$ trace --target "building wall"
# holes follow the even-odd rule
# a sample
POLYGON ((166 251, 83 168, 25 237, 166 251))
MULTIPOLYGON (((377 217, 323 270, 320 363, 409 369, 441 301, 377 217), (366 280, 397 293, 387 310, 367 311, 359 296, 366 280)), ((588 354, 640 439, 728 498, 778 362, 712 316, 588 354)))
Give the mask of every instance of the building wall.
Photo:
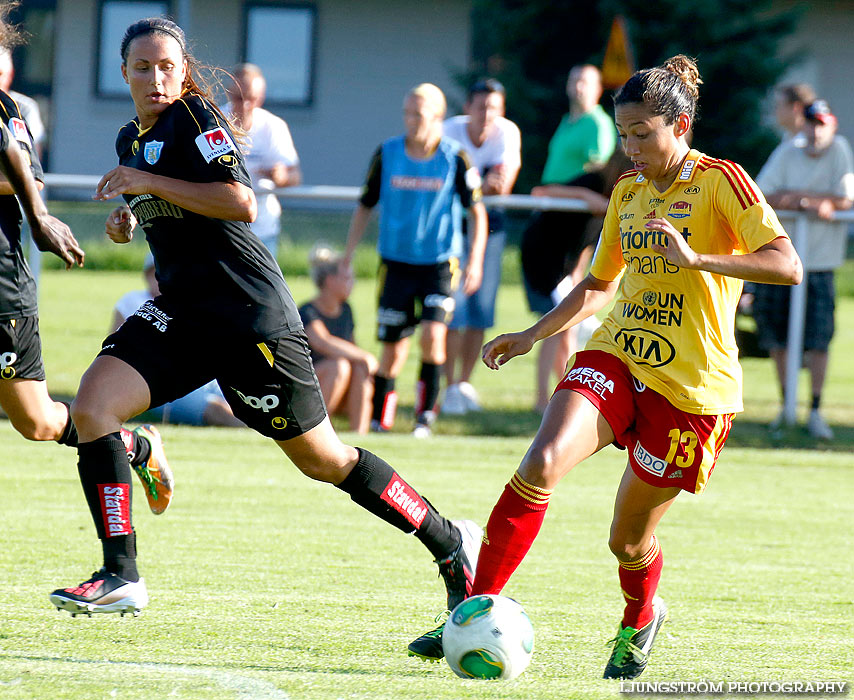
MULTIPOLYGON (((306 184, 360 184, 373 149, 384 139, 402 131, 401 107, 405 92, 420 81, 436 82, 458 103, 462 97, 453 80, 453 71, 466 68, 470 51, 470 3, 447 0, 426 3, 415 0, 396 0, 393 4, 380 0, 318 0, 313 103, 307 107, 269 107, 288 121, 301 158, 306 184)), ((98 3, 94 0, 59 0, 52 128, 51 171, 61 173, 102 174, 115 165, 114 142, 117 129, 134 116, 131 99, 95 98, 93 81, 97 47, 96 35, 98 3)), ((207 64, 229 67, 239 60, 242 25, 240 0, 193 0, 182 5, 190 8, 189 34, 196 57, 207 64)))
POLYGON ((774 4, 781 9, 799 7, 803 13, 799 26, 793 36, 784 43, 785 50, 800 53, 804 58, 788 72, 782 82, 806 82, 812 85, 819 96, 828 100, 834 113, 839 118, 839 132, 854 145, 854 93, 851 89, 850 69, 854 64, 854 43, 851 39, 854 35, 854 3, 850 0, 810 0, 810 2, 785 0, 774 4))
MULTIPOLYGON (((289 122, 300 155, 307 184, 360 184, 371 153, 382 140, 401 131, 401 102, 406 90, 418 82, 431 81, 445 89, 452 104, 462 101, 452 75, 467 66, 470 53, 470 2, 399 0, 389 4, 386 0, 316 0, 317 15, 313 104, 307 107, 269 107, 289 122)), ((131 99, 103 99, 94 96, 94 65, 97 49, 97 0, 58 0, 54 92, 51 108, 51 172, 101 174, 115 165, 113 145, 117 129, 134 115, 131 99)), ((841 133, 854 143, 854 92, 849 89, 848 71, 854 60, 854 0, 776 0, 775 9, 802 7, 803 17, 795 34, 786 43, 786 50, 802 51, 805 60, 791 69, 785 80, 804 80, 813 84, 839 117, 841 133)), ((189 10, 189 33, 197 58, 210 65, 231 66, 239 59, 242 25, 242 0, 181 0, 172 2, 178 13, 189 10)))

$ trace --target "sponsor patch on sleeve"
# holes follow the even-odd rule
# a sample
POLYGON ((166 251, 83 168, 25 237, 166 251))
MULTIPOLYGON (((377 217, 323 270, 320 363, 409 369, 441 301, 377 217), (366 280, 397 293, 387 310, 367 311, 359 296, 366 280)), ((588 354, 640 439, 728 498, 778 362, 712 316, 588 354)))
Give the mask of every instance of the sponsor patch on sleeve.
POLYGON ((17 141, 18 141, 28 146, 33 146, 25 122, 21 119, 13 117, 9 121, 9 126, 17 141))
POLYGON ((200 152, 207 163, 228 153, 235 151, 235 146, 227 131, 221 127, 216 128, 205 132, 196 137, 195 142, 200 152))

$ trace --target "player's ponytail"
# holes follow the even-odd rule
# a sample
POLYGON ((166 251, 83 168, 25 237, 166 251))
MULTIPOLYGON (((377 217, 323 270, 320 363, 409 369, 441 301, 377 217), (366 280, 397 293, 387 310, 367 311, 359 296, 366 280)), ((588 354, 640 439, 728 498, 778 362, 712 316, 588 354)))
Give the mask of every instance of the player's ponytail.
POLYGON ((12 11, 17 8, 19 4, 18 0, 0 3, 0 48, 4 49, 8 51, 26 42, 26 34, 16 25, 12 24, 9 20, 9 16, 12 11))
POLYGON ((696 117, 699 95, 699 86, 702 82, 695 60, 687 56, 680 54, 666 60, 661 66, 636 72, 614 96, 615 107, 623 104, 644 103, 654 115, 663 115, 667 124, 673 124, 680 113, 687 113, 693 123, 696 117))

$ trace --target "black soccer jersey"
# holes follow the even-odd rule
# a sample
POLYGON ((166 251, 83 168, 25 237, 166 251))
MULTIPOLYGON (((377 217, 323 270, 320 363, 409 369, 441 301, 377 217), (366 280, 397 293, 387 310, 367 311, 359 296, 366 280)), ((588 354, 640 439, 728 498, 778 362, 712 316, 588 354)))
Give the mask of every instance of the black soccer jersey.
MULTIPOLYGON (((0 195, 0 321, 7 321, 37 314, 37 294, 35 282, 23 253, 21 236, 22 213, 15 195, 0 195)), ((42 168, 34 151, 32 136, 14 100, 4 92, 0 90, 0 117, 25 154, 30 160, 32 173, 37 180, 43 180, 42 168)))
MULTIPOLYGON (((125 198, 148 241, 155 259, 155 269, 161 293, 177 311, 195 318, 212 332, 269 337, 283 331, 298 329, 302 325, 294 301, 275 260, 245 222, 218 219, 197 214, 154 195, 126 195, 125 198)), ((198 183, 235 181, 251 187, 242 155, 226 122, 201 97, 188 95, 176 101, 161 113, 156 124, 142 131, 136 118, 125 125, 118 134, 116 149, 122 165, 176 179, 198 183)))

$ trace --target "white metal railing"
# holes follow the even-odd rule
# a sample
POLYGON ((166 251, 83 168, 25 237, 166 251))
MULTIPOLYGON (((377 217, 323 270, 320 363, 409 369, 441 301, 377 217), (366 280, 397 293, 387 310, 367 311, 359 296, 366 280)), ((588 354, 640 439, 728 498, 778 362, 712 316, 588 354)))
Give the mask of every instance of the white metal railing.
MULTIPOLYGON (((798 374, 801 364, 806 304, 806 285, 802 283, 794 287, 791 295, 787 345, 787 359, 784 392, 784 420, 787 425, 795 424, 796 415, 798 374)), ((351 186, 303 186, 274 189, 256 189, 261 193, 272 193, 285 203, 320 201, 356 202, 362 188, 351 186)), ((523 195, 485 196, 484 204, 508 209, 525 210, 589 211, 587 204, 581 200, 523 195)), ((803 260, 806 250, 810 215, 804 212, 782 210, 777 212, 780 219, 795 224, 788 231, 794 246, 803 260)), ((94 191, 99 181, 99 176, 57 174, 45 174, 46 193, 55 188, 94 191)), ((835 212, 834 221, 854 222, 854 211, 835 212)))
MULTIPOLYGON (((295 202, 304 201, 357 201, 361 191, 361 187, 349 186, 328 186, 324 185, 308 186, 299 186, 275 189, 257 188, 257 193, 273 193, 282 200, 295 202)), ((581 200, 574 200, 539 197, 534 197, 527 195, 486 196, 483 201, 490 206, 498 206, 508 209, 578 211, 587 211, 587 205, 581 200)), ((94 191, 100 179, 98 176, 56 174, 45 174, 45 184, 48 191, 56 188, 94 191)))

